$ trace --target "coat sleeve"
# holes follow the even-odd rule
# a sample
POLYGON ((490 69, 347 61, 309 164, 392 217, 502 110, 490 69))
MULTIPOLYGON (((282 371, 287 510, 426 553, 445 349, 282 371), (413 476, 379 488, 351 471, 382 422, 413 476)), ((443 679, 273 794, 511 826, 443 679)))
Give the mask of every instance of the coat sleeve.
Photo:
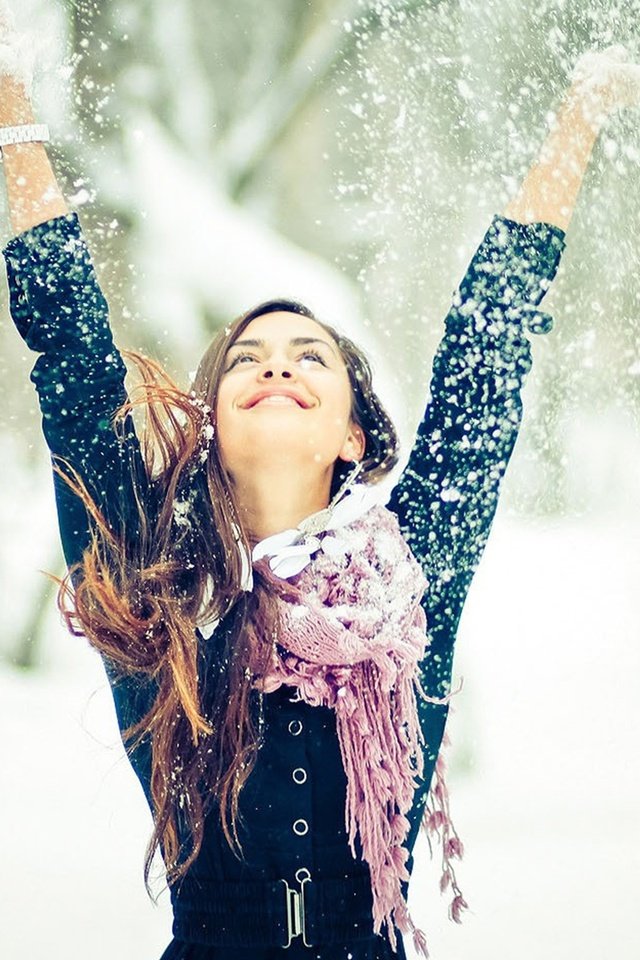
MULTIPOLYGON (((116 435, 112 422, 114 413, 127 398, 124 383, 126 368, 112 338, 107 303, 100 287, 76 212, 45 221, 11 239, 2 251, 6 262, 11 318, 29 348, 38 354, 30 377, 37 391, 42 416, 42 428, 52 459, 64 458, 80 475, 110 525, 136 537, 138 511, 133 509, 135 495, 143 499, 149 495, 147 477, 131 416, 126 418, 121 436, 116 435)), ((60 534, 67 565, 80 561, 90 541, 89 519, 83 505, 58 475, 54 473, 54 486, 60 534)), ((111 684, 121 730, 148 710, 149 694, 148 685, 138 683, 136 677, 119 677, 110 659, 102 658, 111 684)))
MULTIPOLYGON (((555 275, 565 243, 565 232, 550 223, 523 224, 495 215, 456 292, 444 325, 445 329, 434 358, 429 399, 407 464, 386 505, 398 516, 401 530, 430 582, 422 601, 427 619, 428 648, 420 669, 421 684, 430 696, 442 696, 450 691, 455 636, 467 593, 485 547, 497 507, 501 482, 514 447, 522 417, 521 389, 532 364, 529 333, 548 333, 554 324, 552 318, 537 308, 555 275)), ((417 789, 408 847, 412 849, 444 730, 449 705, 433 705, 419 699, 420 724, 426 741, 425 782, 417 789)))
MULTIPOLYGON (((121 438, 116 435, 112 422, 114 413, 127 397, 124 385, 126 368, 112 338, 107 303, 100 287, 76 212, 46 221, 12 238, 3 250, 7 272, 11 318, 29 348, 38 354, 31 374, 38 396, 42 417, 42 428, 52 459, 63 458, 77 470, 111 525, 135 521, 132 509, 134 481, 138 495, 144 496, 147 487, 146 474, 131 417, 126 420, 121 438)), ((63 550, 68 566, 80 560, 89 542, 89 524, 85 508, 60 477, 54 474, 55 495, 63 550)))

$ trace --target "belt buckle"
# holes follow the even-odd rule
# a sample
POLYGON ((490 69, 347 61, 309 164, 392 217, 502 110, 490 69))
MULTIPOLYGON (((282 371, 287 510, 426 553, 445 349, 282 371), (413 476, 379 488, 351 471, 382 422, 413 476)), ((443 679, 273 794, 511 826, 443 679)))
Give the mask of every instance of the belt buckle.
POLYGON ((314 946, 306 941, 306 927, 304 885, 312 880, 308 868, 299 868, 294 875, 300 884, 300 892, 290 887, 287 881, 282 878, 280 879, 285 885, 287 932, 288 941, 283 948, 288 948, 295 937, 302 936, 303 944, 308 947, 314 946), (303 873, 307 875, 302 878, 303 873))

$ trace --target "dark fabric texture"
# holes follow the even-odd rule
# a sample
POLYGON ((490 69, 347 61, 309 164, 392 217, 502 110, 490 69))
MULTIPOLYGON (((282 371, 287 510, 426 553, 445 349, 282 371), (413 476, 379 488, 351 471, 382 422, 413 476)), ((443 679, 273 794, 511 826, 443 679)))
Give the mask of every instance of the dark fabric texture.
MULTIPOLYGON (((495 215, 454 296, 434 360, 428 402, 407 464, 386 506, 397 514, 402 531, 430 582, 423 599, 430 644, 419 672, 427 693, 440 696, 450 690, 455 638, 463 606, 495 516, 502 479, 514 448, 522 416, 521 388, 531 367, 530 333, 549 333, 553 320, 537 308, 556 272, 564 246, 564 231, 549 224, 522 225, 495 215)), ((255 768, 240 796, 240 837, 246 857, 240 862, 227 846, 214 805, 206 820, 204 844, 182 890, 173 886, 174 939, 161 960, 266 960, 271 957, 376 960, 405 954, 394 954, 386 938, 373 935, 366 864, 351 855, 345 828, 345 778, 332 710, 296 701, 290 687, 264 697, 264 742, 255 768), (308 900, 310 927, 329 944, 306 948, 298 936, 287 949, 258 940, 259 908, 243 905, 222 936, 215 902, 234 903, 234 890, 259 890, 250 902, 275 913, 275 935, 284 927, 285 897, 268 891, 300 888, 295 875, 303 867, 317 884, 308 900), (331 911, 319 892, 323 881, 346 883, 345 896, 334 899, 331 911)), ((129 536, 137 535, 131 516, 131 467, 140 495, 151 497, 133 424, 128 419, 121 439, 112 428, 112 415, 125 399, 125 366, 111 336, 107 309, 77 213, 44 222, 12 239, 4 248, 12 317, 27 345, 39 354, 32 373, 41 408, 44 435, 53 458, 62 458, 78 470, 112 523, 123 523, 129 536)), ((426 742, 424 778, 415 793, 408 847, 413 852, 449 708, 419 701, 420 724, 426 742)), ((53 477, 62 545, 68 565, 80 560, 90 535, 84 508, 58 478, 53 477)), ((155 691, 138 677, 119 679, 108 660, 104 661, 121 730, 145 714, 155 691)), ((150 806, 150 749, 145 741, 130 758, 150 806)), ((223 620, 209 641, 200 640, 203 670, 214 671, 218 646, 228 624, 223 620)))

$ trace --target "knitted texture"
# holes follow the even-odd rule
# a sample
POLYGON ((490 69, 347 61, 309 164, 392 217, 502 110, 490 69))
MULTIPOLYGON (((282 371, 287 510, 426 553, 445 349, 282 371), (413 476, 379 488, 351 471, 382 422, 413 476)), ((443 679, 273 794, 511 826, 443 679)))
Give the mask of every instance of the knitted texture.
MULTIPOLYGON (((254 562, 278 596, 281 629, 273 646, 271 666, 255 684, 267 694, 284 684, 298 687, 300 697, 310 704, 335 708, 336 725, 347 781, 345 821, 352 853, 356 859, 355 836, 359 834, 363 858, 369 865, 372 883, 374 932, 379 933, 385 921, 392 949, 398 951, 394 925, 403 932, 413 930, 415 948, 428 958, 424 933, 413 925, 400 885, 410 877, 406 864, 410 852, 403 845, 409 829, 408 819, 418 778, 423 775, 423 739, 418 720, 416 695, 436 704, 450 699, 427 697, 419 682, 418 668, 427 648, 426 616, 420 601, 429 585, 421 567, 402 536, 396 515, 377 503, 366 514, 333 534, 325 534, 325 545, 302 571, 285 581, 274 575, 265 559, 254 562)), ((460 856, 463 849, 456 834, 448 845, 450 826, 443 765, 439 763, 431 804, 426 807, 422 826, 432 831, 443 829, 445 872, 461 900, 452 872, 447 869, 449 855, 460 856)))

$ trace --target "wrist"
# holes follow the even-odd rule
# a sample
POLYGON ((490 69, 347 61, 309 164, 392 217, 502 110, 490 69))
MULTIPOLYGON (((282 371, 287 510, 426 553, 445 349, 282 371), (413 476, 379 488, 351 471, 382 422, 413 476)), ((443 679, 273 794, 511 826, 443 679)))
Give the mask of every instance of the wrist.
POLYGON ((23 103, 18 103, 4 102, 0 111, 0 127, 16 126, 26 124, 33 124, 37 122, 31 104, 26 101, 23 103))
POLYGON ((5 118, 0 115, 0 128, 28 125, 33 125, 37 122, 34 116, 33 112, 20 112, 22 113, 11 114, 5 118))
POLYGON ((4 75, 0 80, 0 126, 10 126, 36 122, 32 103, 26 92, 24 85, 17 79, 4 75))

